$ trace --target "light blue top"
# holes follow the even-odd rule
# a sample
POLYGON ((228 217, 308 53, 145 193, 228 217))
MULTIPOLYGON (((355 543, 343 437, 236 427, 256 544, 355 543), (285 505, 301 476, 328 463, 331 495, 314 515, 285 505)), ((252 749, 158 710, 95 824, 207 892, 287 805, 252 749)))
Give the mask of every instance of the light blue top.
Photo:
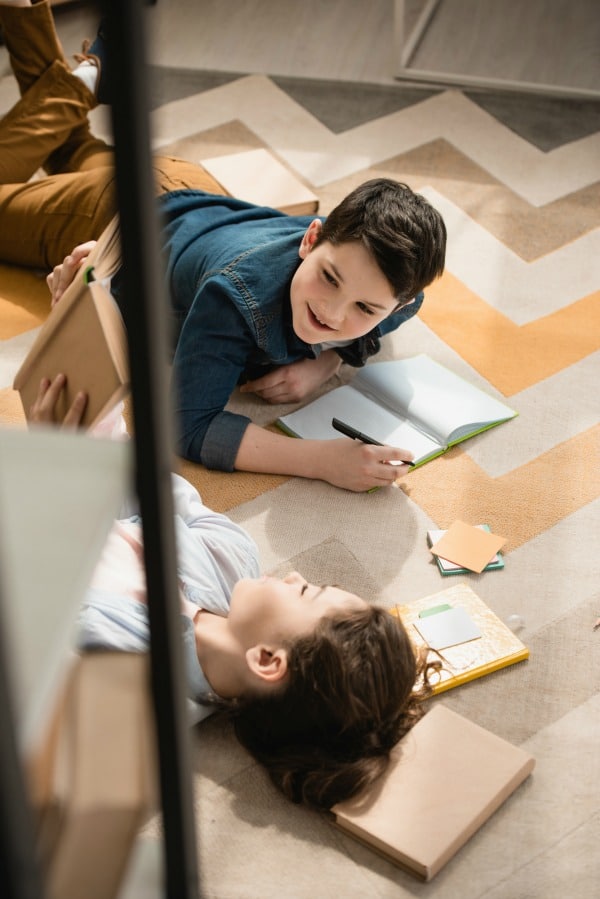
MULTIPOLYGON (((227 617, 233 586, 243 577, 259 577, 258 552, 255 543, 245 531, 225 516, 209 509, 203 504, 197 491, 182 477, 173 474, 173 485, 179 585, 186 600, 204 610, 227 617)), ((146 651, 149 647, 149 629, 147 605, 127 595, 91 587, 86 594, 79 619, 79 648, 84 649, 115 649, 125 651, 146 651)), ((216 697, 201 668, 197 655, 193 623, 188 614, 182 612, 181 618, 185 665, 189 697, 200 704, 198 719, 210 714, 216 697)), ((141 522, 138 514, 120 520, 128 522, 141 522)), ((140 572, 131 570, 131 579, 134 584, 140 572)), ((127 579, 127 572, 119 572, 119 577, 127 579)))

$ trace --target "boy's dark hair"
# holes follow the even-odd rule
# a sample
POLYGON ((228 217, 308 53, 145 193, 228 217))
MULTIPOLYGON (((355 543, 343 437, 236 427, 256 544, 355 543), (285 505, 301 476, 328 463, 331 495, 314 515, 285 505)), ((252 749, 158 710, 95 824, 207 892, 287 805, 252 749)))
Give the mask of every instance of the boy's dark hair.
POLYGON ((368 181, 360 185, 343 199, 327 217, 315 245, 328 241, 335 245, 359 240, 372 256, 380 270, 389 282, 400 305, 410 301, 444 271, 446 244, 446 228, 440 213, 422 196, 413 192, 407 185, 390 179, 381 178, 368 181))

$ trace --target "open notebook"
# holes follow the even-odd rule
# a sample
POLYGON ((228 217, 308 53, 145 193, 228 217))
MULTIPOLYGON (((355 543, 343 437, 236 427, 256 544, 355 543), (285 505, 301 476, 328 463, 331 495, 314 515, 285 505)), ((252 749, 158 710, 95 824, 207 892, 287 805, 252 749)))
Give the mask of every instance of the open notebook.
POLYGON ((426 355, 422 354, 403 360, 373 363, 359 370, 350 384, 334 389, 298 410, 279 419, 277 424, 288 433, 307 439, 332 439, 340 436, 330 423, 334 417, 381 443, 412 451, 416 464, 423 464, 441 454, 454 445, 516 416, 516 411, 466 381, 426 355))

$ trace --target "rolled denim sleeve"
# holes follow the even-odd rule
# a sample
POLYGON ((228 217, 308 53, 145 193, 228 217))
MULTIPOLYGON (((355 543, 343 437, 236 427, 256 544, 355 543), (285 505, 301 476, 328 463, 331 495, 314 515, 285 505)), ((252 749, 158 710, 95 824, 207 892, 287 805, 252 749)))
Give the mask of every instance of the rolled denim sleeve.
POLYGON ((223 411, 243 372, 248 358, 257 342, 248 324, 230 297, 231 286, 225 277, 217 276, 206 282, 199 288, 181 329, 173 362, 173 380, 178 452, 187 459, 199 461, 207 467, 233 471, 235 459, 244 433, 251 420, 247 417, 223 411))
POLYGON ((409 303, 387 317, 375 329, 346 346, 335 348, 338 354, 345 363, 355 367, 361 367, 365 365, 368 359, 380 351, 380 337, 395 330, 406 321, 416 315, 423 303, 425 293, 421 292, 409 303))
MULTIPOLYGON (((235 459, 244 434, 248 425, 251 421, 248 417, 224 411, 214 417, 205 433, 199 456, 200 461, 208 468, 232 472, 235 468, 235 459)), ((194 444, 192 444, 192 454, 194 451, 194 444)))
POLYGON ((397 329, 403 323, 416 315, 419 311, 423 303, 424 297, 424 293, 420 292, 413 300, 406 304, 382 321, 379 326, 379 332, 381 336, 397 329))

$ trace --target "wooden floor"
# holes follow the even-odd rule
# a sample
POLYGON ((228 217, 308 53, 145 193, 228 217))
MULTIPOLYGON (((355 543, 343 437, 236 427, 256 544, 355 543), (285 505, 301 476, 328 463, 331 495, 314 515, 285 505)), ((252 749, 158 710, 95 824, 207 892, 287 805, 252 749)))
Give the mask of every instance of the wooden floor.
MULTIPOLYGON (((304 0, 303 4, 284 0, 226 0, 159 0, 149 13, 156 24, 156 59, 163 64, 231 71, 243 71, 378 83, 392 83, 400 67, 399 50, 394 41, 395 13, 403 7, 409 34, 425 4, 424 0, 407 0, 402 4, 389 0, 304 0)), ((411 68, 484 77, 585 90, 600 90, 600 4, 595 0, 440 0, 411 62, 411 68)))
MULTIPOLYGON (((502 82, 509 86, 527 85, 532 88, 545 86, 556 89, 600 92, 600 4, 594 0, 506 0, 438 0, 422 39, 411 58, 408 68, 415 74, 429 72, 432 79, 439 72, 463 81, 502 82)), ((424 7, 422 0, 409 0, 404 5, 409 17, 417 6, 424 7)))
MULTIPOLYGON (((288 0, 170 0, 159 0, 147 9, 152 61, 163 66, 231 72, 258 73, 373 83, 395 84, 400 68, 400 50, 394 38, 397 12, 402 7, 409 36, 427 0, 303 0, 302 4, 288 0)), ((469 84, 472 78, 497 79, 508 86, 517 81, 581 92, 600 91, 600 2, 593 0, 438 0, 432 17, 410 60, 408 79, 423 71, 445 84, 450 73, 469 84)), ((56 8, 59 29, 69 45, 69 52, 76 52, 96 15, 92 4, 76 3, 56 8)))

